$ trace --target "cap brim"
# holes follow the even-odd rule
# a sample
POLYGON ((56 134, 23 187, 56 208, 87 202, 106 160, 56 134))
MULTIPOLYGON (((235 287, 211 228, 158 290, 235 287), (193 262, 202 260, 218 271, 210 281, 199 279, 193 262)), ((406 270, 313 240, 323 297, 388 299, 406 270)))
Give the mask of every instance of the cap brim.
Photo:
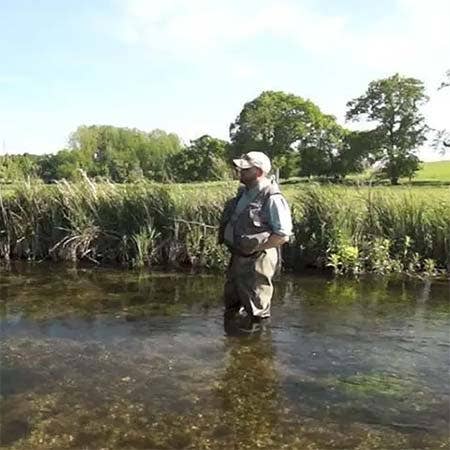
POLYGON ((253 165, 248 161, 244 159, 233 159, 233 164, 238 168, 243 169, 247 169, 253 167, 253 165))

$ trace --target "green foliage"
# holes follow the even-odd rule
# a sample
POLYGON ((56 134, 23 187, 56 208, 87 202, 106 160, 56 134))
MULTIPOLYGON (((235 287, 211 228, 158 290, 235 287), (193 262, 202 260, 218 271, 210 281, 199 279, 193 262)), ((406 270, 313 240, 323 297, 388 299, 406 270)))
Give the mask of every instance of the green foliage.
POLYGON ((279 91, 265 91, 258 97, 250 102, 246 103, 234 123, 230 124, 230 135, 232 144, 230 149, 233 157, 252 150, 264 151, 274 162, 274 166, 281 169, 281 176, 285 178, 295 174, 298 170, 298 153, 303 154, 303 159, 307 158, 312 154, 319 154, 312 159, 328 160, 328 169, 333 163, 336 151, 342 146, 344 131, 336 122, 333 116, 323 114, 319 108, 312 102, 297 96, 279 91))
POLYGON ((336 247, 335 253, 331 253, 329 256, 329 262, 326 266, 332 267, 335 274, 341 274, 345 272, 352 272, 350 273, 358 274, 360 270, 359 263, 359 250, 357 247, 347 243, 348 244, 343 243, 336 247))
POLYGON ((159 233, 150 224, 149 223, 138 232, 131 237, 133 243, 136 247, 136 255, 132 261, 132 265, 136 267, 150 266, 153 262, 156 256, 157 247, 156 243, 159 237, 159 233))
POLYGON ((230 168, 225 159, 225 155, 228 142, 205 135, 191 142, 190 146, 175 154, 170 161, 171 170, 171 174, 174 179, 180 182, 215 181, 230 178, 230 168))
POLYGON ((179 186, 170 187, 142 182, 135 184, 120 185, 107 183, 94 183, 84 175, 80 182, 71 183, 64 180, 51 187, 42 185, 26 184, 13 187, 13 193, 4 198, 0 195, 0 257, 6 258, 13 257, 36 259, 49 258, 74 261, 86 259, 96 262, 116 262, 136 266, 160 264, 185 264, 191 266, 222 267, 225 262, 225 249, 216 244, 216 227, 225 196, 230 192, 230 188, 220 192, 185 191, 179 186))
POLYGON ((109 180, 117 183, 134 182, 145 179, 161 182, 179 181, 183 182, 221 180, 230 178, 230 168, 225 159, 227 142, 205 135, 191 142, 190 146, 184 147, 177 135, 158 130, 147 133, 140 130, 107 126, 81 126, 71 135, 68 149, 64 149, 53 155, 34 156, 28 155, 0 157, 0 182, 16 181, 38 176, 47 183, 59 180, 79 181, 84 174, 98 181, 109 180))
POLYGON ((385 172, 393 184, 397 184, 401 176, 411 177, 418 168, 419 161, 414 152, 425 140, 427 128, 424 117, 420 112, 420 108, 428 99, 424 91, 424 86, 421 81, 413 78, 406 78, 396 74, 391 77, 371 82, 365 94, 347 103, 347 119, 352 120, 364 119, 375 123, 376 127, 370 131, 369 136, 373 144, 373 159, 383 161, 385 172))
POLYGON ((17 180, 23 179, 29 176, 38 176, 47 183, 64 179, 72 181, 81 180, 83 171, 90 177, 109 180, 121 183, 129 181, 135 181, 144 178, 160 181, 166 181, 172 178, 169 165, 169 159, 182 150, 182 145, 178 136, 159 130, 154 130, 149 133, 133 129, 93 125, 95 126, 81 126, 70 136, 69 148, 61 150, 53 155, 34 156, 28 155, 0 158, 0 181, 12 179, 17 180), (13 170, 11 166, 11 161, 16 163, 13 170), (23 161, 28 162, 27 167, 23 161), (5 171, 9 176, 3 175, 5 171))
POLYGON ((391 243, 389 239, 382 237, 377 236, 370 242, 365 247, 365 252, 367 256, 367 260, 369 264, 372 271, 379 274, 384 274, 390 272, 393 267, 390 255, 390 251, 391 243))
POLYGON ((363 170, 365 161, 368 153, 368 147, 364 139, 361 138, 363 134, 346 130, 335 123, 334 120, 329 120, 315 146, 299 148, 300 164, 300 176, 316 176, 330 178, 337 180, 341 179, 351 173, 357 173, 363 170))
POLYGON ((225 160, 226 149, 228 144, 224 141, 205 135, 191 142, 190 146, 184 147, 176 134, 169 134, 161 130, 154 130, 149 133, 134 129, 95 125, 93 126, 80 126, 70 137, 69 148, 61 150, 53 155, 9 155, 0 157, 0 183, 10 183, 37 177, 48 183, 60 180, 79 181, 85 175, 98 181, 109 180, 117 183, 134 182, 145 179, 162 182, 177 181, 204 181, 230 179, 230 167, 225 160))
POLYGON ((80 175, 80 171, 83 167, 86 168, 86 164, 81 161, 76 152, 64 149, 58 152, 57 154, 45 156, 41 161, 41 173, 45 181, 49 182, 62 179, 75 180, 79 179, 80 175))
POLYGON ((22 155, 8 155, 0 156, 0 183, 11 183, 37 177, 39 173, 39 169, 38 165, 40 157, 36 155, 31 155, 26 153, 22 155))
POLYGON ((383 274, 394 272, 432 272, 437 268, 446 269, 450 261, 449 243, 450 235, 450 196, 445 189, 440 189, 414 192, 389 189, 361 189, 312 187, 305 189, 298 193, 294 204, 296 210, 294 227, 295 231, 295 239, 292 245, 296 250, 295 255, 302 260, 303 264, 319 267, 331 267, 337 273, 349 273, 372 272, 383 274))
MULTIPOLYGON (((216 242, 217 227, 224 203, 237 189, 237 182, 226 182, 164 185, 145 182, 121 185, 106 183, 94 183, 86 177, 77 183, 61 182, 54 186, 31 184, 17 185, 6 197, 0 196, 0 258, 13 258, 71 260, 87 259, 99 262, 117 262, 127 265, 147 265, 171 264, 195 267, 223 268, 227 260, 227 250, 216 242)), ((399 272, 438 274, 450 267, 450 196, 447 189, 410 190, 394 188, 363 189, 314 186, 302 189, 284 190, 294 213, 294 236, 286 250, 285 267, 298 269, 306 265, 321 268, 332 267, 336 273, 358 274, 364 272, 386 273, 399 272)))
POLYGON ((71 151, 75 156, 80 167, 90 176, 104 177, 116 182, 133 181, 143 177, 158 181, 165 181, 171 178, 168 162, 173 155, 181 151, 182 147, 180 140, 175 134, 169 134, 161 130, 154 130, 148 133, 136 129, 120 128, 109 126, 81 126, 70 136, 70 145, 71 151))

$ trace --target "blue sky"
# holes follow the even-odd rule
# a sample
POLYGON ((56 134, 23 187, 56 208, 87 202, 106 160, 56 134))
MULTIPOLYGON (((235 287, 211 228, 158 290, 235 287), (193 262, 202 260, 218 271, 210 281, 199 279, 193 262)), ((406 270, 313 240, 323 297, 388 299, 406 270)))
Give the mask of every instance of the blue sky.
MULTIPOLYGON (((436 90, 450 64, 450 2, 446 0, 382 0, 375 2, 348 0, 226 0, 90 0, 0 0, 0 152, 54 152, 64 147, 70 133, 82 124, 106 124, 139 128, 148 131, 157 128, 176 133, 186 142, 207 133, 224 139, 228 139, 228 128, 244 104, 269 89, 286 91, 313 100, 324 112, 334 114, 343 125, 346 101, 362 94, 370 81, 397 73, 420 78, 426 83, 430 100, 425 112, 429 124, 437 128, 450 128, 450 89, 436 90)), ((420 153, 424 159, 438 159, 434 152, 425 149, 420 153)))

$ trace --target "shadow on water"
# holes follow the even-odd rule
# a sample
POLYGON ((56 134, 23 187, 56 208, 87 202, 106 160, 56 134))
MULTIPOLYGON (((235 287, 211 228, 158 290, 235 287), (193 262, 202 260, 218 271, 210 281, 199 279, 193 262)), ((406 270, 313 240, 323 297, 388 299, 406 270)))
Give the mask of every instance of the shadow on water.
POLYGON ((277 281, 271 323, 252 333, 243 333, 223 322, 221 296, 223 278, 215 276, 128 272, 100 269, 66 269, 49 265, 4 271, 0 274, 1 304, 1 447, 10 450, 33 448, 46 449, 82 448, 87 449, 178 449, 344 449, 373 450, 437 449, 449 446, 449 367, 450 283, 396 279, 329 280, 316 277, 283 277, 277 281))

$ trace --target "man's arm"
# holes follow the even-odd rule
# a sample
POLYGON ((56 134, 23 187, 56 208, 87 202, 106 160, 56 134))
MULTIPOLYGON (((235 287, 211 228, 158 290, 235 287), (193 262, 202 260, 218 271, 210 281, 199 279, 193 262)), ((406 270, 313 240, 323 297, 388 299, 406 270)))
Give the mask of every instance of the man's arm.
POLYGON ((292 235, 292 221, 290 209, 285 198, 281 195, 272 195, 267 202, 268 213, 272 230, 273 231, 266 242, 260 244, 257 250, 260 251, 272 248, 276 248, 281 246, 289 241, 289 236, 292 235))

